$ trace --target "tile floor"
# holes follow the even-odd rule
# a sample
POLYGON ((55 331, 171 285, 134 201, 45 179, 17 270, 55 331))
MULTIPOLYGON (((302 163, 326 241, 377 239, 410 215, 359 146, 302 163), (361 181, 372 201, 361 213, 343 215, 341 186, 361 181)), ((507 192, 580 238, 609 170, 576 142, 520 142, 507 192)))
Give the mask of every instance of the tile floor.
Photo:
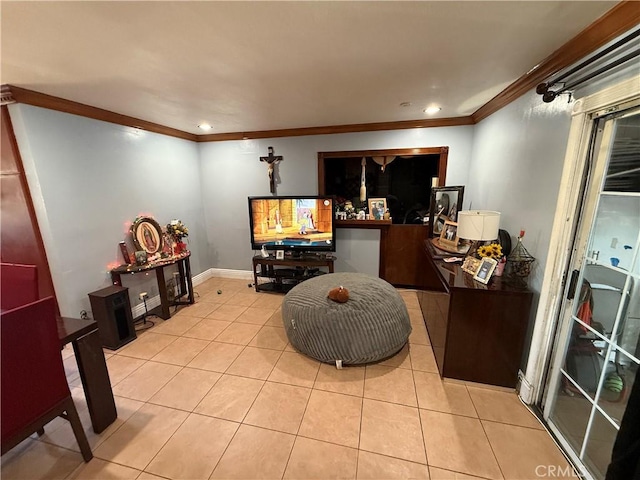
POLYGON ((105 350, 118 411, 118 420, 98 436, 92 430, 72 350, 64 349, 63 355, 69 383, 94 453, 92 462, 83 463, 69 425, 59 418, 48 424, 42 437, 34 435, 2 457, 2 479, 243 479, 266 478, 305 479, 353 478, 362 479, 533 479, 550 464, 565 468, 568 464, 545 430, 512 392, 440 379, 414 291, 400 290, 409 310, 413 328, 408 347, 389 360, 373 365, 338 370, 299 354, 288 344, 280 314, 281 295, 257 293, 247 287, 247 281, 215 278, 197 287, 197 304, 182 309, 171 318, 140 334, 137 340, 115 352, 105 350))

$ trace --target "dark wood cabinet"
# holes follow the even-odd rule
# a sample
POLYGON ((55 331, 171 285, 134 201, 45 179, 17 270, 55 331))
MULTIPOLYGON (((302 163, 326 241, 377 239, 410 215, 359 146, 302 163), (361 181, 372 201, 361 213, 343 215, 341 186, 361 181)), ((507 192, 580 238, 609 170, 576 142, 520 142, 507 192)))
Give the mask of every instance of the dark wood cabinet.
POLYGON ((400 287, 416 288, 421 283, 420 279, 422 275, 420 268, 422 253, 422 247, 424 240, 428 238, 428 226, 424 225, 389 225, 385 237, 381 237, 381 248, 380 277, 395 286, 400 287))
POLYGON ((517 383, 528 324, 533 294, 521 281, 507 277, 493 277, 487 286, 473 280, 472 276, 462 271, 461 266, 438 259, 432 243, 426 240, 423 245, 423 267, 431 270, 427 277, 439 279, 433 290, 418 291, 419 301, 432 345, 439 371, 443 377, 513 388, 517 383))

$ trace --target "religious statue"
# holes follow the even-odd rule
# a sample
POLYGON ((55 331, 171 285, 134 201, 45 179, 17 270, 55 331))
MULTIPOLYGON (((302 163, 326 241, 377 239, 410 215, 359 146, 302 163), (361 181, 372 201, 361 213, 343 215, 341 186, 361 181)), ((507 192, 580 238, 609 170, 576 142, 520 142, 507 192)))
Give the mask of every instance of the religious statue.
POLYGON ((275 156, 274 153, 273 147, 269 146, 268 149, 268 156, 264 157, 260 157, 260 161, 267 162, 268 166, 268 173, 270 185, 270 192, 275 194, 275 186, 274 167, 283 160, 283 156, 275 156))

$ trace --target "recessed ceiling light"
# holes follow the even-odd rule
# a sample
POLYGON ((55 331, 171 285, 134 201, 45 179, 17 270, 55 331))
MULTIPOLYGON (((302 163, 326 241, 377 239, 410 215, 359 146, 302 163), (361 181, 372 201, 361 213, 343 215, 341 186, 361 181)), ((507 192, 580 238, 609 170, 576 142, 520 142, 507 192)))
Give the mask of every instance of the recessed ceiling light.
POLYGON ((400 103, 400 106, 403 107, 409 107, 413 104, 410 102, 405 101, 405 102, 400 103))
POLYGON ((213 127, 209 124, 205 123, 197 125, 199 128, 206 131, 212 129, 213 127))
POLYGON ((424 109, 423 112, 429 115, 432 115, 438 113, 440 110, 441 112, 441 107, 435 106, 431 106, 424 109))

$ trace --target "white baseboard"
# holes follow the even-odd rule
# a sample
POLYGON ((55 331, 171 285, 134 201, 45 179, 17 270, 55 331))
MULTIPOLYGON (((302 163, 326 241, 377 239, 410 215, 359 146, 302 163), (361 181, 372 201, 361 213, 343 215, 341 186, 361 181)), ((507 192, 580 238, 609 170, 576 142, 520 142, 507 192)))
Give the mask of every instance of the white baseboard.
MULTIPOLYGON (((147 311, 151 311, 154 308, 161 305, 160 297, 161 296, 157 295, 147 299, 146 303, 147 305, 147 311)), ((144 302, 141 302, 132 308, 132 314, 134 319, 140 317, 145 313, 145 309, 144 302)))
POLYGON ((213 271, 214 269, 211 268, 199 274, 192 277, 192 283, 195 287, 196 286, 203 283, 214 276, 213 271))
MULTIPOLYGON (((199 274, 192 277, 192 283, 194 287, 203 283, 209 279, 215 277, 237 279, 248 280, 253 281, 253 275, 251 271, 236 270, 228 269, 219 269, 211 268, 199 274)), ((160 296, 157 295, 147 300, 147 310, 150 311, 154 308, 161 305, 160 296)), ((144 303, 142 302, 132 308, 133 319, 142 316, 145 312, 144 303)))
POLYGON ((213 272, 211 277, 221 277, 235 279, 249 280, 253 280, 253 274, 251 271, 213 268, 214 269, 209 269, 213 272))

